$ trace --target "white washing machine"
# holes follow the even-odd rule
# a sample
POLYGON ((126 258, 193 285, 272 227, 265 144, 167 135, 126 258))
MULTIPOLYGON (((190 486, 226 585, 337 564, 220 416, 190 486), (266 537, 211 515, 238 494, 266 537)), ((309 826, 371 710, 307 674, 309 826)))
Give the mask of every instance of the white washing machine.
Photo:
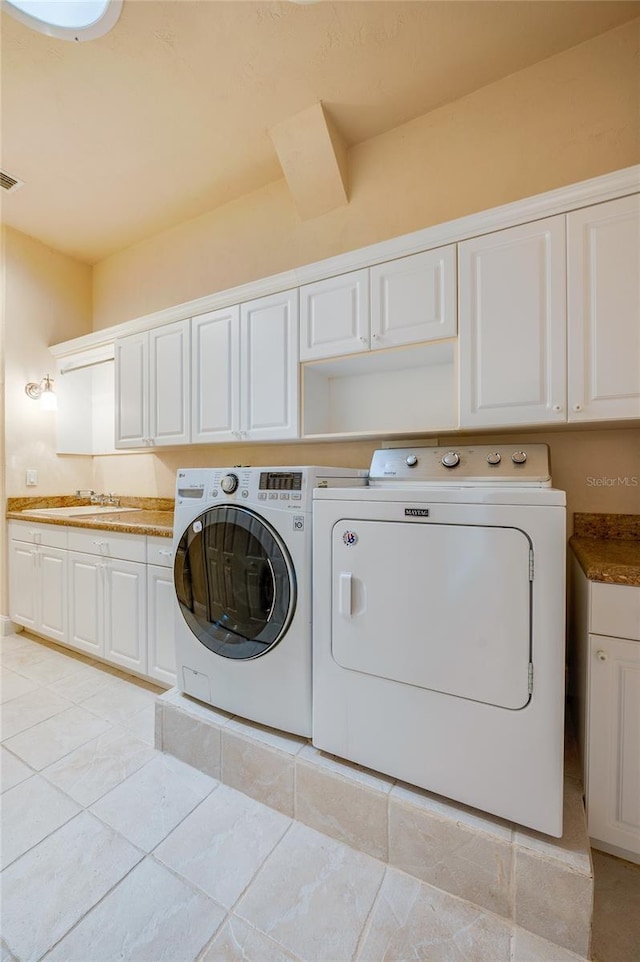
POLYGON ((565 493, 551 488, 547 445, 533 444, 522 450, 509 446, 477 446, 456 450, 425 448, 375 451, 368 488, 360 491, 316 491, 314 506, 314 610, 313 743, 319 748, 426 789, 557 837, 562 834, 565 613, 565 493))
POLYGON ((174 580, 176 592, 176 646, 177 684, 184 692, 204 702, 277 729, 308 736, 311 732, 311 527, 312 495, 315 486, 366 485, 367 470, 305 466, 301 467, 187 469, 177 474, 174 532, 174 580))

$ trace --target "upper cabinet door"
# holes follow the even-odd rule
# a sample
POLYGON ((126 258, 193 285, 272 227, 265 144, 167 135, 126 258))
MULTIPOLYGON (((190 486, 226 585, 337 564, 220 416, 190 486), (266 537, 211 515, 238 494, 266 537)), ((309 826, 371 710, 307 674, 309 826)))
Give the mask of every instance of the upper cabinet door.
POLYGON ((149 403, 148 370, 149 332, 145 332, 116 340, 115 347, 115 447, 120 448, 141 447, 149 444, 149 403))
POLYGON ((456 245, 423 252, 371 267, 371 345, 373 349, 381 349, 416 342, 440 339, 455 336, 457 328, 456 319, 456 245))
POLYGON ((241 304, 241 391, 240 402, 241 436, 248 440, 265 440, 295 438, 299 436, 298 413, 299 393, 298 378, 298 290, 292 290, 241 304))
POLYGON ((566 327, 565 218, 561 215, 465 241, 459 245, 459 316, 460 426, 526 424, 566 420, 566 327))
POLYGON ((302 286, 300 290, 300 360, 304 361, 361 352, 369 348, 369 269, 363 269, 302 286))
POLYGON ((191 390, 192 438, 194 442, 207 443, 233 439, 239 434, 239 305, 194 317, 192 321, 192 375, 191 390))
POLYGON ((188 319, 149 330, 149 396, 150 416, 149 421, 151 442, 154 446, 188 444, 190 440, 190 322, 188 319))
POLYGON ((631 418, 640 418, 640 199, 637 194, 570 213, 567 219, 569 368, 568 413, 570 421, 631 418))

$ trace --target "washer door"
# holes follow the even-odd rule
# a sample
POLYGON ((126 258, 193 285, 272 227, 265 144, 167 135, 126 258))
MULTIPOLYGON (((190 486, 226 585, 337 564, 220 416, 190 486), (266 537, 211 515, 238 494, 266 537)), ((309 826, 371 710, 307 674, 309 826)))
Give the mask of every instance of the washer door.
POLYGON ((273 528, 254 511, 231 505, 222 505, 208 509, 192 522, 184 532, 176 550, 174 566, 174 583, 181 613, 196 638, 211 651, 226 658, 245 660, 261 656, 277 644, 287 631, 295 609, 296 595, 295 573, 287 549, 273 528))

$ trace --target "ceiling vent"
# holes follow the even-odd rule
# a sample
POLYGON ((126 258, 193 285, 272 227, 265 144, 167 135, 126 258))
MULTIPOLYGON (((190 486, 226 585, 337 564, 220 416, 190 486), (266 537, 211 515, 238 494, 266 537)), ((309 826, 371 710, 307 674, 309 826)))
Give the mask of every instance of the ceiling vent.
POLYGON ((4 170, 0 170, 0 187, 7 192, 14 192, 23 186, 24 186, 24 182, 13 176, 4 170))

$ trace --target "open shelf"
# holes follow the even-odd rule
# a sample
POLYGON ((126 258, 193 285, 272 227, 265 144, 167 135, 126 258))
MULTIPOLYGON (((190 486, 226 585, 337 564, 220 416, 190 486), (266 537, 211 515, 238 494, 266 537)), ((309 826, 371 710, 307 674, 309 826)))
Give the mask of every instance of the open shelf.
POLYGON ((302 367, 302 397, 303 437, 429 432, 458 427, 455 367, 456 369, 456 341, 450 340, 425 343, 306 363, 302 367))

